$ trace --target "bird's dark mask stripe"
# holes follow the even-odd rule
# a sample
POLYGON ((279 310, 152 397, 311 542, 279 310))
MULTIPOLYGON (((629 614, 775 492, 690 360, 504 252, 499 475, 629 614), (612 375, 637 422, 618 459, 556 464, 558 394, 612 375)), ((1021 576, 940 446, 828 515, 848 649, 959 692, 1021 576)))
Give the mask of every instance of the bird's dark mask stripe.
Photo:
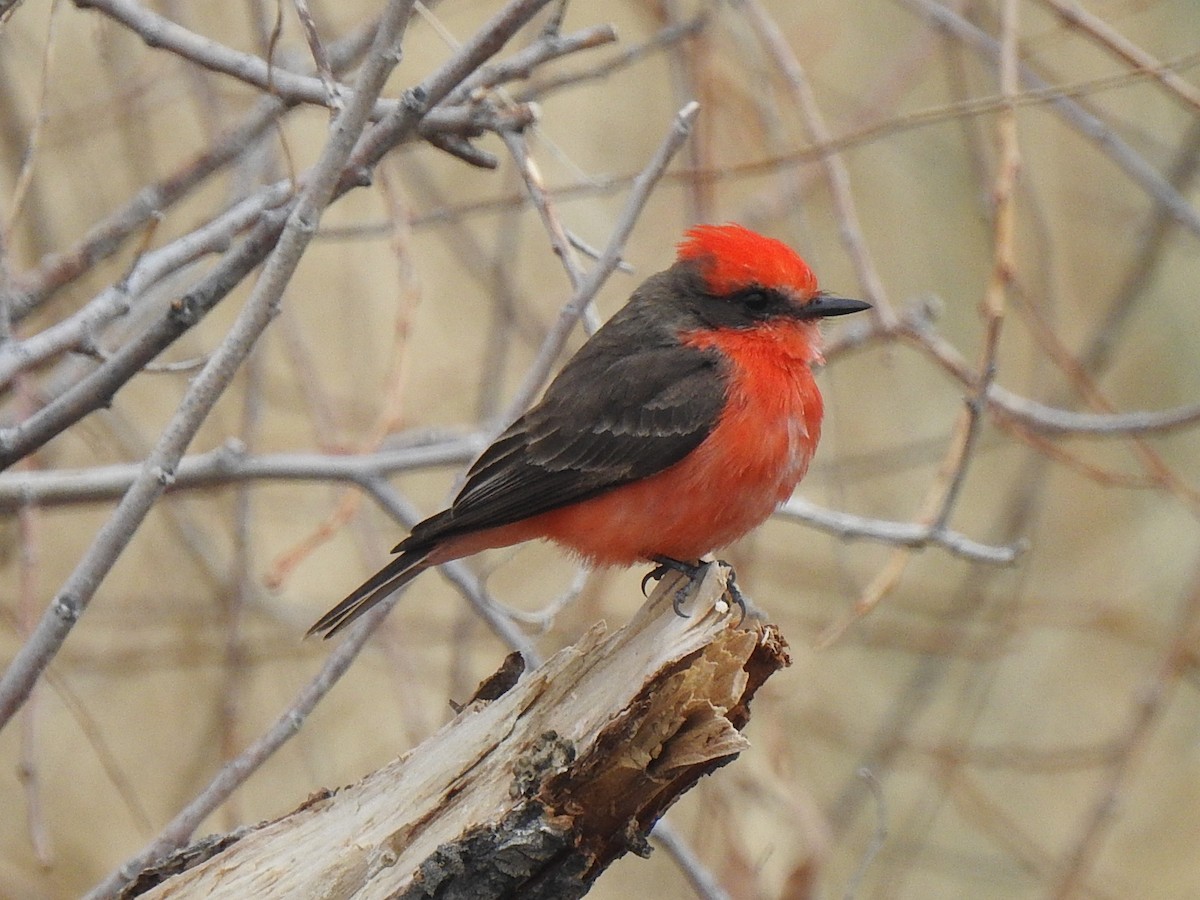
POLYGON ((710 290, 701 272, 693 261, 684 261, 676 264, 668 273, 674 276, 676 296, 689 295, 694 298, 691 305, 693 314, 710 328, 750 328, 770 320, 814 320, 826 317, 845 315, 869 309, 871 304, 859 300, 820 293, 807 302, 800 302, 783 291, 758 284, 752 284, 728 294, 717 294, 710 290))

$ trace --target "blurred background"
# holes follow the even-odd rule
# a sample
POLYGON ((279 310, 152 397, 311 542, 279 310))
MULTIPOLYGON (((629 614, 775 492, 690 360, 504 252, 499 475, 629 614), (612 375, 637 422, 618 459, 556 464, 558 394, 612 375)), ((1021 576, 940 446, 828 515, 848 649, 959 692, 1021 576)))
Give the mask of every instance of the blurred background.
MULTIPOLYGON (((641 279, 669 264, 680 233, 696 221, 738 221, 795 245, 830 290, 876 303, 874 319, 830 323, 824 440, 795 505, 723 555, 790 642, 794 663, 760 691, 747 732, 753 749, 684 796, 667 818, 730 897, 1200 897, 1200 429, 1200 203, 1200 14, 1193 0, 760 2, 632 1, 565 5, 563 35, 611 23, 617 38, 543 64, 487 96, 501 110, 536 102, 537 121, 522 137, 557 222, 584 245, 606 247, 633 186, 689 99, 701 104, 694 131, 652 193, 594 310, 609 317, 641 279)), ((232 759, 272 726, 336 648, 302 636, 311 622, 384 561, 405 528, 374 496, 337 477, 336 463, 384 475, 400 508, 423 516, 442 508, 464 467, 502 420, 572 288, 509 147, 490 132, 473 143, 498 163, 484 170, 422 141, 389 153, 369 185, 331 205, 270 326, 188 450, 259 462, 248 475, 182 479, 143 522, 21 711, 0 734, 0 897, 53 898, 80 895, 144 846, 232 759)), ((85 309, 155 249, 172 244, 259 188, 311 166, 328 136, 329 111, 311 102, 264 112, 264 90, 143 40, 152 13, 226 48, 303 70, 314 58, 301 25, 306 8, 325 48, 351 44, 382 4, 245 0, 78 3, 28 0, 0 9, 0 287, 6 299, 3 343, 28 342, 85 309), (80 250, 148 188, 191 180, 102 249, 80 250), (202 174, 204 154, 229 151, 202 174)), ((509 652, 455 584, 432 572, 415 582, 301 730, 200 824, 197 836, 282 815, 317 789, 353 782, 429 736, 509 652)), ((253 276, 96 411, 0 475, 0 661, 8 664, 84 555, 248 295, 253 276)), ((585 573, 553 546, 527 546, 471 559, 468 572, 543 656, 571 643, 600 618, 617 628, 638 608, 641 571, 585 573)), ((95 368, 214 266, 218 246, 144 286, 123 313, 9 372, 0 426, 15 426, 95 368)), ((469 0, 420 7, 384 96, 395 97, 447 60, 502 4, 469 0)), ((664 851, 614 864, 590 896, 695 897, 681 868, 664 851)), ((547 11, 500 53, 502 59, 537 38, 547 11)))

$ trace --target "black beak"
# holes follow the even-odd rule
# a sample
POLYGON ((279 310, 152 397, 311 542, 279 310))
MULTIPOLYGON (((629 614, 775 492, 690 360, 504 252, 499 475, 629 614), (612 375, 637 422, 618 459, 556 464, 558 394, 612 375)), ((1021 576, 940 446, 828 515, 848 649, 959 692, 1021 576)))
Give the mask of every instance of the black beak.
POLYGON ((861 300, 839 297, 823 293, 819 293, 799 310, 801 317, 806 318, 820 318, 845 315, 866 310, 871 308, 871 304, 861 300))

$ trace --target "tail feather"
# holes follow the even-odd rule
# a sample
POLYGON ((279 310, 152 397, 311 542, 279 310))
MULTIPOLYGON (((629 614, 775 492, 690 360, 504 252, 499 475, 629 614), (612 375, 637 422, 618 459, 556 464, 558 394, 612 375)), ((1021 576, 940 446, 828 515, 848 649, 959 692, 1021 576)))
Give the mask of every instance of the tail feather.
POLYGON ((318 620, 307 632, 306 636, 320 633, 325 640, 339 632, 380 601, 405 585, 428 567, 431 549, 418 553, 404 552, 365 582, 318 620))

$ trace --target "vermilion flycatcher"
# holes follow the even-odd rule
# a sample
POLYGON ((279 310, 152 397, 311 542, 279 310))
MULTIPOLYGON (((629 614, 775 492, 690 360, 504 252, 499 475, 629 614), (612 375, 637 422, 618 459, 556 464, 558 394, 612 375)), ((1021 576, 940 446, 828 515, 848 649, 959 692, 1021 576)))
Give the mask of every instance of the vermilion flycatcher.
POLYGON ((554 540, 596 566, 693 561, 734 541, 765 520, 792 491, 806 471, 820 436, 823 404, 810 367, 821 361, 819 319, 869 309, 869 303, 823 294, 807 264, 787 245, 733 224, 693 227, 679 245, 676 263, 638 286, 627 304, 582 346, 548 387, 542 400, 501 434, 478 458, 449 508, 417 524, 393 550, 398 556, 313 625, 309 633, 333 634, 427 568, 484 550, 538 538, 554 540))

